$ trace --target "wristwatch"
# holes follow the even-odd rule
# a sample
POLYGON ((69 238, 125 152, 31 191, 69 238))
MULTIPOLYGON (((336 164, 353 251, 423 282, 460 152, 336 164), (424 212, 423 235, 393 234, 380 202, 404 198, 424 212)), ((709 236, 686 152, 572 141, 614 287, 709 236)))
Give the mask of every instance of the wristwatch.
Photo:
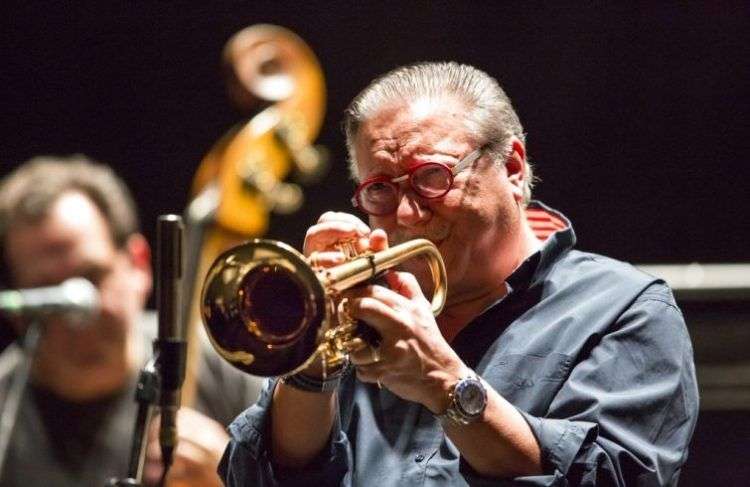
POLYGON ((447 409, 443 414, 436 416, 441 422, 447 421, 454 425, 466 425, 475 421, 481 417, 487 405, 487 390, 479 377, 475 374, 470 374, 457 382, 449 394, 449 404, 447 409))

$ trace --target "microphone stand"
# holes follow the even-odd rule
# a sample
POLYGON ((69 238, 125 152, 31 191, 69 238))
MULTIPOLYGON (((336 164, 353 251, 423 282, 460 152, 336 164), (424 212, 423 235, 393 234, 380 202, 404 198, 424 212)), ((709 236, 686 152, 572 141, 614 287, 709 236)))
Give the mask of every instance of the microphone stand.
POLYGON ((144 462, 148 436, 148 429, 155 407, 159 403, 161 414, 159 439, 164 469, 159 485, 164 485, 173 457, 177 442, 176 416, 180 405, 180 390, 185 374, 187 348, 184 329, 181 325, 179 311, 181 302, 182 252, 183 226, 181 218, 175 215, 161 215, 157 222, 157 301, 159 328, 158 337, 153 343, 153 356, 140 373, 135 398, 139 405, 133 432, 128 477, 124 479, 111 478, 106 487, 141 487, 144 462))
POLYGON ((23 356, 19 365, 13 375, 12 382, 0 419, 0 479, 2 477, 13 431, 18 418, 18 414, 22 400, 28 385, 28 381, 42 331, 42 326, 38 319, 34 319, 30 323, 22 340, 21 345, 23 356))
POLYGON ((148 436, 147 432, 158 397, 160 386, 160 381, 156 366, 158 356, 156 352, 140 372, 135 394, 135 400, 138 404, 138 409, 135 421, 131 445, 130 458, 127 477, 123 479, 112 478, 107 482, 107 487, 142 487, 142 477, 148 436))

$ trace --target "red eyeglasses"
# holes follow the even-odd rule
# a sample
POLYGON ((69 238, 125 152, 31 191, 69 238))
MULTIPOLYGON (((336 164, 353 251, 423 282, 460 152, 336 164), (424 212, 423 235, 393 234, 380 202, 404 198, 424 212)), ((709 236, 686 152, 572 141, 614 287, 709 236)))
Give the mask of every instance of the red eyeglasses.
POLYGON ((394 213, 398 206, 400 198, 399 183, 408 180, 410 187, 420 196, 426 199, 433 199, 443 197, 451 189, 455 175, 475 162, 481 154, 482 148, 475 150, 466 156, 451 168, 443 164, 435 162, 425 162, 409 168, 406 174, 393 178, 384 175, 370 178, 362 182, 357 188, 351 201, 354 206, 373 216, 383 216, 394 213))

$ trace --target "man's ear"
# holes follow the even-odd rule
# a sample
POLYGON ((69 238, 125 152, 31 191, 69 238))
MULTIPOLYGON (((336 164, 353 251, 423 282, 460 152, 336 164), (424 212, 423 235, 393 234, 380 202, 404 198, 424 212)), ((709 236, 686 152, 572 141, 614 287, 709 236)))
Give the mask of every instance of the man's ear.
POLYGON ((153 284, 153 276, 151 264, 151 249, 145 237, 141 233, 137 233, 130 236, 126 243, 126 251, 130 261, 138 280, 137 284, 144 296, 144 301, 148 297, 152 290, 153 284))
POLYGON ((524 143, 514 136, 511 141, 511 152, 506 160, 505 164, 508 180, 513 187, 513 194, 517 202, 522 202, 524 197, 524 186, 528 173, 526 161, 526 153, 524 143))

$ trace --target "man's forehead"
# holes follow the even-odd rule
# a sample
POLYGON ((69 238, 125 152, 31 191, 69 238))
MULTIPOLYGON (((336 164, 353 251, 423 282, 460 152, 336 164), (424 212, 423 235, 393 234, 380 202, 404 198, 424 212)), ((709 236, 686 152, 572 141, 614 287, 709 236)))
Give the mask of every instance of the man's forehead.
POLYGON ((448 117, 453 118, 466 113, 467 109, 466 105, 452 97, 425 96, 409 100, 402 100, 391 103, 386 103, 368 117, 368 122, 372 121, 379 124, 398 123, 397 122, 418 124, 434 117, 448 117))
POLYGON ((38 279, 53 279, 52 275, 59 271, 65 274, 66 268, 111 259, 115 247, 112 241, 106 221, 94 204, 84 195, 77 193, 70 193, 60 197, 50 208, 42 219, 32 222, 20 222, 7 234, 5 242, 7 257, 15 275, 24 281, 38 279))
POLYGON ((72 239, 86 237, 112 244, 109 230, 109 226, 103 214, 89 198, 80 192, 70 192, 63 195, 53 203, 42 220, 35 225, 36 231, 52 240, 65 238, 72 239))
POLYGON ((451 125, 454 130, 456 125, 464 127, 464 118, 466 110, 463 105, 449 98, 439 99, 428 97, 423 97, 407 102, 402 102, 386 105, 371 115, 364 123, 360 134, 365 136, 366 142, 376 138, 401 137, 419 133, 429 133, 434 130, 439 130, 440 126, 451 125))

